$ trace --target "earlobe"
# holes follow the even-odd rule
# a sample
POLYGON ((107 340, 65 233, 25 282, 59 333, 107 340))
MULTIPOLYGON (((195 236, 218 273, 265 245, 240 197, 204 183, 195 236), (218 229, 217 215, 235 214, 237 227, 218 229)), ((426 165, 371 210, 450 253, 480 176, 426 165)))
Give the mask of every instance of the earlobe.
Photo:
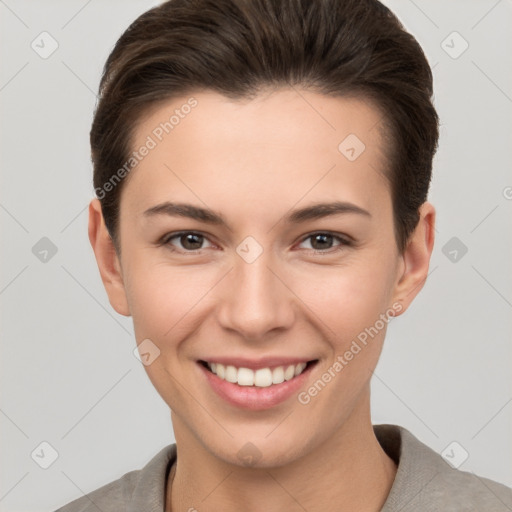
POLYGON ((419 209, 420 218, 416 227, 409 239, 408 244, 401 258, 400 266, 401 268, 398 273, 399 277, 396 284, 394 294, 394 301, 399 302, 402 307, 400 314, 406 311, 413 300, 422 288, 428 275, 429 265, 434 243, 435 233, 435 210, 432 204, 425 202, 419 209))
POLYGON ((126 316, 130 316, 130 312, 127 300, 121 265, 112 240, 104 222, 100 201, 95 198, 90 202, 89 209, 89 222, 88 231, 89 239, 95 255, 100 275, 111 304, 114 309, 120 314, 126 316))

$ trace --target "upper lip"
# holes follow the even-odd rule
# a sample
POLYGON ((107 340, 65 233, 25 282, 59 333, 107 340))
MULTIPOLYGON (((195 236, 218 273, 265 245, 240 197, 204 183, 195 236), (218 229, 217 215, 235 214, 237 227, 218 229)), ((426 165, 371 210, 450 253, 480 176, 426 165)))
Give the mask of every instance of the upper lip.
POLYGON ((263 368, 295 365, 301 363, 305 363, 316 360, 315 358, 306 358, 274 357, 264 357, 257 359, 249 359, 241 357, 214 357, 210 358, 206 358, 199 360, 204 362, 220 364, 226 366, 230 365, 239 368, 243 367, 255 370, 263 368))

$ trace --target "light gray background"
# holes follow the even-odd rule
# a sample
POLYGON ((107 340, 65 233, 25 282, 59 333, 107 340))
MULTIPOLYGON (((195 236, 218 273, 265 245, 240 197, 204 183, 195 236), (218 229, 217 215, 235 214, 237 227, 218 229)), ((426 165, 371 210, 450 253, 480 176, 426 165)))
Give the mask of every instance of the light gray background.
MULTIPOLYGON (((147 0, 96 0, 50 1, 0 0, 1 34, 2 179, 0 205, 2 260, 0 282, 2 352, 1 363, 1 463, 0 511, 50 511, 146 463, 161 447, 174 441, 169 412, 132 352, 135 347, 131 319, 119 316, 109 305, 87 237, 87 205, 93 194, 88 136, 102 65, 117 38, 137 16, 158 2, 147 0), (58 451, 58 459, 47 469, 42 469, 30 455, 45 440, 58 451), (31 42, 47 30, 60 46, 45 60, 31 48, 31 42), (31 250, 42 237, 48 237, 58 250, 44 263, 31 250)), ((510 58, 512 10, 511 0, 385 1, 424 47, 435 74, 435 103, 441 118, 441 137, 430 198, 438 210, 437 237, 428 282, 408 312, 390 324, 386 344, 373 381, 373 423, 400 423, 440 454, 454 440, 470 454, 460 468, 512 486, 512 388, 511 369, 512 285, 512 214, 511 135, 512 83, 510 58), (443 247, 455 236, 469 249, 453 263, 443 252, 443 247), (449 35, 456 30, 470 45, 457 59, 447 54, 460 51, 462 41, 449 35)))

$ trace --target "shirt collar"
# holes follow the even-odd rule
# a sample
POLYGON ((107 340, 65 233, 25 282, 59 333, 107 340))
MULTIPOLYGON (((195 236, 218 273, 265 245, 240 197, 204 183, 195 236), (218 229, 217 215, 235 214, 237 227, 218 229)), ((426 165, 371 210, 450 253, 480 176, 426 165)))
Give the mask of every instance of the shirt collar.
MULTIPOLYGON (((391 512, 397 510, 403 510, 445 467, 440 466, 439 455, 418 440, 404 427, 388 424, 373 425, 374 432, 380 444, 389 457, 393 459, 398 466, 397 471, 392 487, 381 512, 391 512)), ((167 478, 172 465, 176 461, 177 449, 175 442, 163 448, 138 472, 138 480, 133 490, 129 505, 128 512, 164 512, 165 506, 167 478)))

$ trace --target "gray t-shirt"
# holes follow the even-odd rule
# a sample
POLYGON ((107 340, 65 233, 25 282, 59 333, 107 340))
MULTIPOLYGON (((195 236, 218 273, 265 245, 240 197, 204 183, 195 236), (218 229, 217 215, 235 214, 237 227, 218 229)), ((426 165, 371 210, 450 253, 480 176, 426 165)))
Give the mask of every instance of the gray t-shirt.
MULTIPOLYGON (((396 425, 381 424, 372 426, 377 438, 383 449, 399 465, 392 487, 381 512, 492 512, 512 512, 512 489, 506 486, 471 473, 452 468, 440 455, 421 442, 406 429, 396 425)), ((157 453, 142 469, 129 472, 120 478, 89 493, 60 508, 56 512, 164 512, 166 483, 170 469, 176 458, 176 444, 170 444, 157 453)))

